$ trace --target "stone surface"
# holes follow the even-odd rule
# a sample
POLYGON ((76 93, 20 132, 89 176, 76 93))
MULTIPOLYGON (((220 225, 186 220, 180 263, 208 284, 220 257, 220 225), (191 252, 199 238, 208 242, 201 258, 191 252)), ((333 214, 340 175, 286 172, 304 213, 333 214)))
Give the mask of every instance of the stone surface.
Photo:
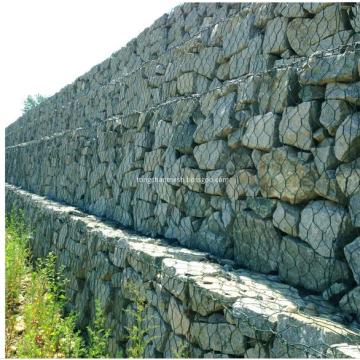
POLYGON ((267 273, 277 270, 278 266, 279 246, 280 248, 281 237, 274 227, 271 220, 264 220, 251 211, 243 211, 238 213, 234 225, 234 244, 235 248, 234 253, 234 258, 237 263, 253 270, 267 273))
POLYGON ((278 202, 276 209, 273 215, 273 223, 275 227, 288 234, 294 236, 298 236, 299 232, 299 226, 301 211, 298 207, 282 202, 278 202))
POLYGON ((358 192, 351 197, 349 203, 349 208, 352 221, 353 225, 357 227, 360 227, 360 192, 358 192))
POLYGON ((304 70, 300 73, 299 80, 301 84, 322 85, 333 82, 352 82, 359 77, 357 66, 358 66, 358 55, 354 53, 347 53, 318 58, 315 56, 311 57, 304 70))
POLYGON ((339 303, 340 307, 344 312, 349 313, 355 315, 358 321, 359 321, 360 317, 360 286, 357 286, 342 298, 339 303))
POLYGON ((262 156, 258 165, 258 171, 259 183, 262 195, 265 197, 277 198, 293 204, 299 203, 310 200, 316 197, 315 191, 316 171, 311 163, 306 163, 298 158, 296 151, 289 147, 281 147, 273 150, 268 154, 262 156))
POLYGON ((313 291, 322 292, 334 282, 348 280, 350 276, 348 266, 344 262, 331 258, 325 258, 315 252, 308 244, 290 236, 285 236, 281 243, 279 261, 279 274, 282 279, 295 286, 300 286, 313 291))
POLYGON ((350 216, 346 209, 331 202, 322 200, 320 201, 315 201, 306 206, 301 213, 301 220, 299 224, 299 237, 310 245, 316 253, 328 258, 333 257, 341 253, 344 245, 351 237, 354 232, 354 229, 351 223, 350 216))
POLYGON ((283 114, 279 129, 279 138, 282 143, 294 146, 304 150, 310 150, 314 144, 313 141, 313 130, 318 124, 320 106, 318 102, 314 101, 310 102, 305 102, 295 107, 290 107, 286 108, 283 114))
POLYGON ((353 160, 358 157, 360 149, 360 113, 356 113, 348 116, 338 128, 336 132, 335 141, 335 154, 337 158, 341 161, 346 162, 353 160))
POLYGON ((196 160, 200 169, 211 170, 220 169, 224 167, 224 161, 228 158, 229 154, 229 149, 225 141, 221 140, 217 141, 212 141, 195 147, 193 152, 196 160))
POLYGON ((357 82, 348 84, 336 83, 331 83, 326 86, 325 98, 331 100, 335 99, 336 100, 343 100, 349 103, 349 104, 358 105, 360 104, 360 96, 359 98, 360 90, 360 82, 357 82))
POLYGON ((280 118, 278 115, 272 113, 268 113, 264 115, 260 115, 250 118, 247 123, 247 127, 245 132, 242 138, 242 143, 243 145, 252 149, 257 149, 265 151, 270 151, 274 146, 278 145, 278 129, 280 118))
POLYGON ((355 280, 360 286, 360 237, 358 237, 352 242, 344 247, 344 253, 348 263, 352 271, 355 280))
POLYGON ((336 173, 336 180, 342 192, 348 197, 352 196, 359 191, 360 187, 360 159, 358 159, 346 164, 342 164, 337 168, 336 173))

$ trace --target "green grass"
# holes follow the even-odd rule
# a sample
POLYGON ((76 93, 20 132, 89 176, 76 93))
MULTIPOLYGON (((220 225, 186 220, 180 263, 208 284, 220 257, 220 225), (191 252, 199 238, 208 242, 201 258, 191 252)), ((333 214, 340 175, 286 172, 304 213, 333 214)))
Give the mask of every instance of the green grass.
POLYGON ((76 328, 76 314, 65 315, 63 310, 66 299, 64 292, 66 283, 61 271, 56 271, 56 256, 51 253, 44 259, 37 261, 34 268, 30 260, 29 243, 30 231, 25 225, 21 215, 14 213, 6 217, 6 356, 18 358, 71 358, 85 357, 100 358, 107 357, 107 343, 110 333, 104 329, 104 318, 100 306, 96 303, 96 315, 92 324, 86 328, 88 342, 84 338, 76 328))

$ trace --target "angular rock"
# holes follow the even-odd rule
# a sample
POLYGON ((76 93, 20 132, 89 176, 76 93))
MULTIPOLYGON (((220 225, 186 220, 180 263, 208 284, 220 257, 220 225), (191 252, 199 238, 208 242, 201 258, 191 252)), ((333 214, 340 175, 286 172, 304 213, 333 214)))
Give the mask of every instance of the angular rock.
POLYGON ((298 231, 301 213, 301 209, 295 206, 282 202, 278 202, 276 209, 273 215, 273 222, 274 226, 278 228, 282 231, 290 235, 294 236, 298 236, 298 231))
POLYGON ((345 101, 341 100, 327 100, 323 102, 319 121, 328 131, 330 135, 335 136, 337 129, 340 125, 351 112, 350 106, 345 101))
POLYGON ((258 179, 255 171, 253 170, 240 169, 237 173, 228 180, 226 184, 226 193, 231 200, 236 200, 239 198, 246 196, 257 196, 260 190, 258 183, 258 179))
POLYGON ((352 271, 355 280, 360 286, 360 237, 359 237, 349 244, 345 246, 344 251, 345 256, 348 263, 352 271))
POLYGON ((258 94, 261 83, 261 76, 251 75, 239 83, 237 92, 238 94, 237 99, 236 110, 238 110, 242 109, 245 105, 257 103, 258 99, 258 94))
POLYGON ((314 156, 314 162, 316 167, 319 174, 323 174, 326 170, 330 170, 335 169, 339 163, 338 159, 335 156, 333 143, 332 138, 330 142, 326 138, 318 147, 312 148, 312 152, 314 156))
POLYGON ((144 155, 144 171, 154 171, 156 166, 158 165, 162 165, 162 162, 164 150, 160 148, 149 152, 146 152, 144 155))
POLYGON ((270 78, 270 75, 264 76, 259 91, 259 107, 260 113, 266 113, 270 112, 277 113, 282 113, 286 107, 296 105, 299 85, 298 85, 297 72, 291 67, 287 67, 289 68, 277 69, 274 76, 270 78))
POLYGON ((358 336, 355 332, 346 328, 346 327, 326 319, 298 314, 287 314, 280 314, 278 319, 277 332, 271 354, 274 357, 306 358, 310 357, 325 357, 330 345, 335 344, 342 343, 346 341, 355 341, 358 336))
POLYGON ((279 276, 286 282, 295 286, 300 286, 311 291, 322 292, 335 282, 343 282, 349 281, 350 277, 349 268, 345 263, 334 258, 326 258, 319 255, 306 243, 290 236, 285 236, 281 243, 279 261, 279 276))
POLYGON ((339 305, 342 310, 343 311, 350 314, 354 314, 357 318, 358 322, 360 319, 360 286, 357 286, 347 294, 340 300, 339 305))
POLYGON ((351 161, 358 157, 360 153, 360 113, 354 113, 356 114, 349 115, 338 128, 336 132, 335 143, 335 155, 340 161, 347 162, 351 161))
POLYGON ((170 145, 172 136, 173 136, 173 129, 172 125, 162 120, 159 120, 158 124, 156 125, 155 132, 155 140, 154 149, 161 147, 167 147, 170 145))
POLYGON ((203 192, 205 175, 205 172, 201 170, 185 167, 182 171, 182 176, 184 180, 184 185, 188 188, 193 191, 199 192, 203 192))
POLYGON ((356 82, 348 84, 336 83, 331 83, 326 86, 326 90, 325 97, 328 101, 333 99, 338 100, 343 100, 349 103, 349 104, 360 105, 360 82, 356 82))
POLYGON ((196 129, 196 125, 189 119, 188 118, 185 122, 180 124, 175 128, 174 133, 171 140, 171 145, 177 150, 182 153, 187 154, 191 154, 193 149, 193 135, 196 129))
POLYGON ((177 81, 177 89, 180 95, 189 95, 194 93, 196 88, 196 73, 192 72, 187 72, 179 77, 177 81))
POLYGON ((278 115, 271 113, 256 116, 249 119, 247 123, 247 127, 245 132, 242 138, 242 143, 243 145, 252 149, 257 149, 265 151, 270 151, 274 146, 278 145, 278 129, 280 118, 278 115))
POLYGON ((358 159, 346 164, 342 164, 337 168, 336 173, 336 180, 341 190, 345 195, 346 197, 350 197, 354 194, 358 192, 360 188, 360 159, 358 159))
POLYGON ((311 57, 299 76, 299 80, 301 84, 322 85, 334 82, 354 82, 359 76, 357 67, 359 56, 354 52, 348 52, 341 54, 322 57, 311 57))
POLYGON ((200 349, 218 351, 222 353, 236 355, 243 355, 246 348, 245 337, 241 334, 241 330, 235 326, 224 322, 213 322, 215 323, 199 322, 196 321, 191 324, 190 331, 191 340, 200 345, 200 349))
POLYGON ((320 177, 316 182, 315 188, 315 192, 322 197, 329 200, 342 204, 346 203, 346 199, 343 192, 341 191, 339 186, 336 180, 336 170, 328 170, 323 172, 320 177))
POLYGON ((314 45, 318 44, 321 40, 347 28, 347 21, 346 12, 341 7, 339 3, 325 8, 311 19, 307 18, 296 18, 289 23, 287 29, 287 37, 291 47, 299 56, 309 56, 312 52, 314 45))
POLYGON ((234 259, 238 264, 259 272, 267 273, 278 270, 278 260, 281 237, 273 225, 271 220, 264 220, 254 213, 250 211, 242 211, 237 214, 233 228, 234 248, 234 259))
POLYGON ((223 168, 228 157, 230 153, 229 149, 225 141, 220 140, 218 141, 212 141, 195 147, 193 153, 196 160, 200 169, 209 170, 213 170, 223 168))
POLYGON ((205 188, 204 192, 213 195, 217 195, 222 196, 225 194, 226 184, 228 178, 226 172, 223 170, 217 170, 213 171, 209 171, 206 173, 206 177, 205 188))
POLYGON ((310 200, 316 197, 315 189, 315 183, 317 175, 314 165, 299 159, 296 151, 289 147, 273 149, 270 153, 262 156, 258 165, 258 175, 261 192, 264 197, 276 198, 295 204, 310 200))
POLYGON ((284 17, 277 17, 267 23, 263 45, 263 54, 270 54, 279 55, 285 51, 289 48, 289 44, 287 39, 286 32, 288 23, 288 19, 284 17))
POLYGON ((299 237, 313 248, 315 252, 324 257, 334 257, 342 252, 344 244, 348 241, 350 236, 355 232, 351 222, 349 213, 341 206, 325 200, 321 200, 319 201, 314 201, 305 207, 301 213, 301 220, 299 224, 299 237))
POLYGON ((360 347, 357 345, 350 345, 346 343, 341 343, 343 344, 337 344, 330 346, 326 354, 328 358, 359 358, 360 356, 360 347))
POLYGON ((187 191, 184 196, 184 203, 186 211, 187 216, 203 217, 207 215, 210 209, 209 208, 210 202, 209 204, 209 199, 206 195, 191 191, 187 191))
POLYGON ((276 16, 282 16, 288 18, 303 17, 307 17, 307 13, 308 12, 304 11, 303 4, 295 3, 277 3, 274 12, 276 16))
POLYGON ((173 297, 170 298, 170 299, 168 311, 168 317, 169 323, 171 327, 175 334, 187 336, 188 333, 190 329, 190 320, 186 313, 186 312, 183 305, 177 300, 173 297))
POLYGON ((317 127, 320 110, 320 103, 316 101, 312 101, 310 102, 305 102, 295 107, 290 107, 286 108, 282 116, 279 128, 279 138, 282 143, 294 146, 304 150, 310 150, 314 144, 313 141, 313 130, 317 127))
POLYGON ((263 219, 272 218, 272 215, 276 207, 278 201, 276 200, 269 199, 258 197, 247 197, 246 200, 246 207, 251 209, 252 210, 259 216, 263 219))
POLYGON ((353 225, 356 227, 360 227, 360 190, 359 192, 355 194, 350 198, 349 205, 349 209, 353 225))

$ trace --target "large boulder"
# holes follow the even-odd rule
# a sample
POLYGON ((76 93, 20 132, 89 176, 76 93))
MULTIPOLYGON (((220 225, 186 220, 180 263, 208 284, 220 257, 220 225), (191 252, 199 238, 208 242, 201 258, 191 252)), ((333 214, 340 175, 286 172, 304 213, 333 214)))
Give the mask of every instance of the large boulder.
POLYGON ((351 83, 347 84, 343 83, 331 83, 326 86, 326 90, 325 97, 328 100, 343 100, 351 104, 356 105, 360 105, 360 82, 351 83))
POLYGON ((279 136, 282 143, 294 146, 304 150, 310 150, 314 144, 313 141, 313 131, 318 125, 318 121, 320 110, 320 103, 316 101, 308 101, 310 102, 305 102, 295 107, 290 107, 286 108, 282 116, 279 129, 279 136))
POLYGON ((271 220, 265 220, 251 211, 239 211, 235 220, 233 229, 234 245, 234 258, 237 263, 253 270, 265 273, 276 271, 278 267, 278 260, 281 237, 280 235, 273 225, 271 220))
POLYGON ((347 264, 334 258, 326 258, 319 255, 306 243, 296 238, 289 236, 285 236, 282 240, 280 249, 279 264, 279 276, 286 282, 296 286, 300 286, 311 291, 322 292, 335 282, 349 281, 351 277, 347 264))
POLYGON ((344 251, 345 256, 350 267, 353 273, 354 278, 356 282, 360 285, 360 237, 359 237, 349 244, 345 246, 344 251))
POLYGON ((356 193, 360 191, 360 158, 346 164, 342 164, 337 168, 336 173, 336 180, 341 190, 345 195, 345 196, 350 197, 356 193))
POLYGON ((334 257, 342 253, 344 244, 347 242, 354 232, 349 213, 341 206, 325 200, 318 201, 315 201, 306 206, 301 213, 301 220, 299 226, 299 237, 313 248, 316 253, 325 257, 334 257))
POLYGON ((278 115, 272 113, 268 113, 263 115, 258 115, 250 118, 247 122, 247 127, 245 132, 242 138, 242 143, 243 145, 252 149, 257 149, 265 151, 269 151, 275 146, 279 144, 278 135, 278 129, 280 118, 278 115))
POLYGON ((258 166, 258 175, 261 192, 264 197, 277 198, 293 204, 304 202, 312 199, 316 197, 315 189, 315 185, 317 174, 314 164, 305 162, 304 160, 299 159, 297 152, 293 148, 287 147, 275 148, 269 153, 261 156, 258 166))
POLYGON ((223 168, 225 167, 226 160, 228 159, 230 152, 226 142, 223 140, 219 140, 217 141, 212 141, 195 147, 193 152, 196 160, 200 169, 209 170, 213 170, 223 168))
POLYGON ((316 57, 317 56, 311 57, 300 73, 299 78, 300 83, 303 84, 322 85, 333 82, 352 82, 358 78, 358 62, 359 56, 354 52, 346 52, 346 53, 335 55, 316 57))
POLYGON ((336 132, 335 143, 335 155, 340 161, 347 162, 353 160, 359 156, 360 152, 360 113, 354 113, 356 114, 349 115, 344 121, 338 128, 336 132))
POLYGON ((357 286, 347 294, 340 300, 339 305, 342 310, 347 313, 354 314, 359 322, 360 320, 360 286, 357 286))
POLYGON ((327 129, 330 135, 335 136, 337 129, 340 125, 350 113, 351 109, 347 102, 340 100, 327 100, 322 103, 321 115, 319 120, 321 124, 327 129))
POLYGON ((347 15, 344 8, 343 10, 340 3, 330 6, 321 11, 312 18, 296 18, 289 23, 287 29, 287 37, 291 47, 299 56, 308 56, 315 52, 321 40, 326 38, 342 30, 347 29, 347 15))

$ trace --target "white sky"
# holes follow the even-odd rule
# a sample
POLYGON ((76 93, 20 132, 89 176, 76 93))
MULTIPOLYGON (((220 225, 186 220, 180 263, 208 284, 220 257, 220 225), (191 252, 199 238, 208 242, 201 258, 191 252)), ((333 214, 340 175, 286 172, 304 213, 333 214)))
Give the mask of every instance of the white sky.
POLYGON ((52 95, 119 49, 162 15, 180 3, 180 1, 170 0, 160 1, 100 0, 0 0, 0 35, 1 39, 0 72, 0 120, 3 128, 17 119, 22 113, 23 103, 27 96, 39 93, 48 96, 52 95))

